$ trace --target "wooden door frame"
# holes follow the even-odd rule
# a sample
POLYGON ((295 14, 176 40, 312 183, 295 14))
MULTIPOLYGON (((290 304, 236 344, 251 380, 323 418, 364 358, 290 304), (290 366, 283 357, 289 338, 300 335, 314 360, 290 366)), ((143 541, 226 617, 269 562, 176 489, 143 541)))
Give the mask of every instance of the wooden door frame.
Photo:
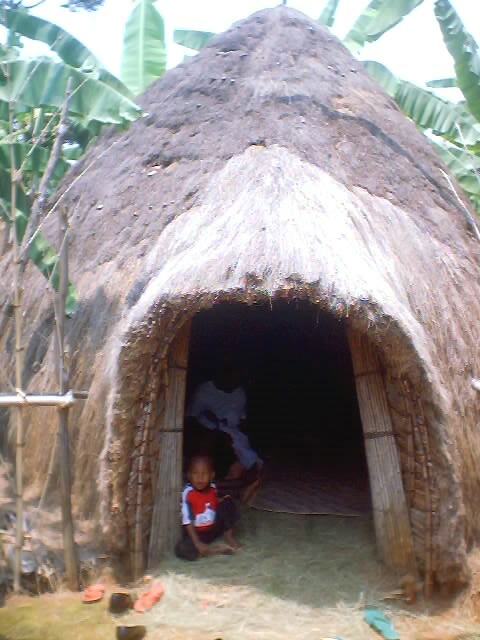
POLYGON ((417 576, 416 561, 408 507, 405 495, 398 451, 389 408, 381 364, 377 349, 367 335, 348 329, 347 334, 350 347, 358 402, 363 431, 372 500, 374 522, 377 546, 381 560, 390 568, 402 573, 417 576))

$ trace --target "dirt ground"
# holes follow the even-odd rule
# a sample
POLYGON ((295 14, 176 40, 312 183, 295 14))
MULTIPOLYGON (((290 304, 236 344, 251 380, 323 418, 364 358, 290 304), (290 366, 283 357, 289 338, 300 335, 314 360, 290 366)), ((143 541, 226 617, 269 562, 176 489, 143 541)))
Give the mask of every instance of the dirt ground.
MULTIPOLYGON (((472 557, 473 578, 472 592, 447 605, 438 601, 410 606, 389 597, 398 587, 396 577, 387 573, 376 560, 371 518, 343 518, 319 516, 295 516, 265 513, 244 509, 238 535, 245 546, 242 552, 234 556, 209 558, 190 563, 167 556, 155 577, 165 585, 165 596, 146 614, 129 613, 119 618, 108 613, 109 594, 117 585, 108 582, 106 596, 99 604, 82 604, 80 594, 64 592, 36 597, 10 596, 0 612, 0 640, 104 640, 115 638, 115 627, 120 624, 145 624, 148 638, 161 640, 256 640, 266 638, 273 640, 339 638, 343 640, 373 640, 380 637, 363 621, 364 605, 376 605, 392 619, 402 640, 480 640, 480 624, 477 620, 477 604, 480 597, 480 554, 472 557)), ((144 587, 130 587, 136 593, 144 587)))

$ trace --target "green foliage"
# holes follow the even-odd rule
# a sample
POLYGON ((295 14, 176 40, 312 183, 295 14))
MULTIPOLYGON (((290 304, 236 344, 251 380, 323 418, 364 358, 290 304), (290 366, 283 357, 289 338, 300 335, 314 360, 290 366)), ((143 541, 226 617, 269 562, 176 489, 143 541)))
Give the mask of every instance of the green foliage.
MULTIPOLYGON (((23 241, 34 200, 51 155, 68 86, 70 91, 66 124, 68 128, 64 145, 48 182, 46 196, 51 195, 73 160, 79 157, 93 138, 97 136, 104 125, 125 126, 137 118, 140 112, 129 89, 118 79, 105 70, 100 63, 83 44, 57 26, 31 15, 23 9, 14 9, 12 3, 0 3, 0 21, 8 30, 7 44, 0 49, 1 62, 0 69, 0 216, 9 224, 15 223, 18 240, 23 241), (23 59, 19 55, 21 44, 20 35, 44 42, 60 57, 59 63, 50 58, 23 59), (12 213, 12 153, 15 175, 21 179, 15 183, 15 213, 12 213), (8 119, 13 115, 13 127, 8 119)), ((38 231, 29 242, 26 254, 51 283, 54 289, 58 289, 57 256, 55 250, 38 231)), ((67 315, 73 313, 75 306, 75 291, 70 283, 66 306, 67 315)))
POLYGON ((56 25, 33 15, 23 10, 12 10, 0 7, 0 23, 10 30, 20 35, 39 41, 46 43, 52 51, 56 53, 66 64, 76 68, 97 66, 101 66, 89 50, 78 40, 56 25))
POLYGON ((463 103, 456 104, 442 99, 429 91, 396 77, 383 65, 377 62, 367 61, 364 64, 369 73, 397 103, 404 113, 408 116, 423 130, 431 130, 436 134, 459 146, 463 146, 463 141, 472 150, 480 150, 480 124, 465 107, 463 103), (462 134, 458 133, 460 127, 462 134))
POLYGON ((478 45, 471 35, 466 31, 463 24, 449 0, 435 0, 435 14, 439 23, 445 43, 454 60, 457 85, 465 97, 469 109, 476 119, 480 121, 480 57, 478 45))
POLYGON ((57 63, 47 58, 28 60, 18 59, 0 65, 0 102, 14 102, 17 110, 23 111, 37 107, 51 107, 59 109, 65 100, 67 81, 71 81, 71 97, 69 107, 69 112, 75 120, 86 126, 93 122, 105 124, 123 124, 135 120, 139 114, 139 108, 130 100, 107 84, 94 79, 78 70, 61 63, 57 63))
POLYGON ((186 30, 176 29, 174 31, 173 38, 175 43, 193 50, 197 51, 204 47, 216 34, 212 32, 208 32, 192 30, 186 30))
POLYGON ((334 22, 336 13, 340 0, 328 0, 320 16, 319 21, 322 24, 329 27, 332 27, 334 22))
POLYGON ((452 88, 457 87, 456 78, 444 78, 440 79, 434 80, 427 82, 427 86, 431 88, 452 88))
POLYGON ((134 95, 139 95, 156 79, 164 73, 166 66, 166 49, 163 18, 156 9, 152 0, 139 0, 128 19, 124 31, 124 42, 121 65, 121 79, 134 95))
POLYGON ((372 42, 377 40, 386 32, 396 25, 414 9, 424 1, 422 0, 372 0, 369 4, 357 19, 345 38, 344 43, 352 52, 357 54, 367 42, 372 42))
POLYGON ((469 111, 465 103, 452 103, 442 99, 428 91, 396 77, 385 67, 379 63, 369 61, 364 63, 370 74, 397 103, 404 113, 410 117, 420 129, 429 134, 429 140, 434 143, 436 150, 448 166, 471 201, 475 209, 480 213, 480 124, 469 111))
POLYGON ((434 140, 433 142, 438 153, 450 170, 472 203, 476 211, 480 214, 480 156, 472 153, 466 153, 465 150, 454 146, 446 144, 442 141, 438 141, 434 140))

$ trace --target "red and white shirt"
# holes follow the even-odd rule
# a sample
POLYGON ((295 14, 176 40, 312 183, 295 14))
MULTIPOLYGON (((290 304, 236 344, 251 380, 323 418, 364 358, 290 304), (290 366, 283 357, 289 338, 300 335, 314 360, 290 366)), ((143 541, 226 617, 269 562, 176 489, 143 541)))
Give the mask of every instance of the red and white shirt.
POLYGON ((218 505, 217 493, 215 484, 211 483, 205 490, 200 491, 194 488, 191 484, 187 484, 182 493, 181 509, 182 517, 182 525, 192 524, 195 528, 204 530, 211 527, 215 522, 216 513, 218 505))

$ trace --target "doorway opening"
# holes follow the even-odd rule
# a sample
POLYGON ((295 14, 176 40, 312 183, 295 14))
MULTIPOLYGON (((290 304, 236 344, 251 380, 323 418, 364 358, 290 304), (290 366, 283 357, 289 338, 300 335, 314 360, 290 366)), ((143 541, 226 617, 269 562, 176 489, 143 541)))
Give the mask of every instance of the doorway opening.
POLYGON ((237 303, 224 303, 197 314, 192 323, 187 384, 187 403, 197 385, 213 378, 217 370, 227 364, 238 371, 247 396, 247 420, 245 429, 251 444, 264 461, 263 483, 251 503, 254 508, 285 513, 326 514, 353 516, 371 513, 370 496, 361 422, 359 413, 349 347, 343 323, 306 301, 276 301, 271 304, 246 305, 237 303))

